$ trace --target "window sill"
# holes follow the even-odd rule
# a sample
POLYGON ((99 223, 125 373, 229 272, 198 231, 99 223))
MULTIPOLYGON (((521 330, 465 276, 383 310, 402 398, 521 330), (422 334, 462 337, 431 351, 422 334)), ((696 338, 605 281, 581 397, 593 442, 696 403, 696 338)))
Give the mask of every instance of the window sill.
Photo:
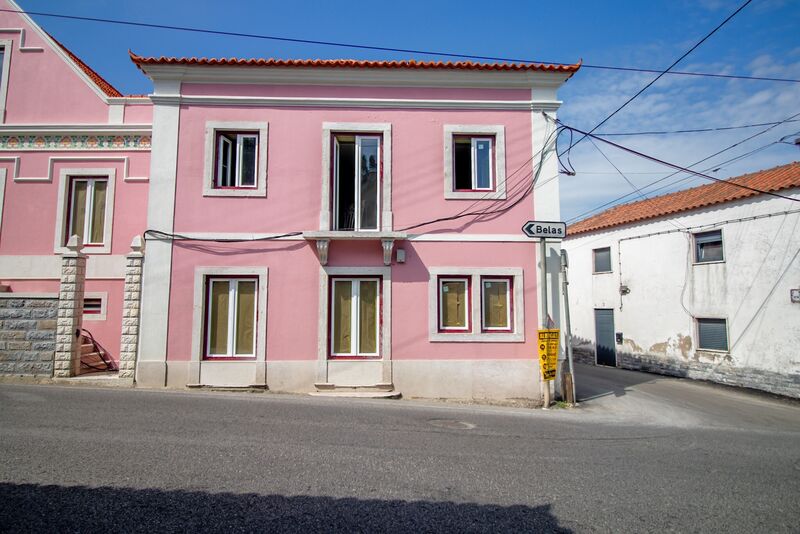
POLYGON ((266 197, 266 187, 243 188, 206 188, 203 193, 203 197, 266 197))
POLYGON ((431 342, 484 343, 511 343, 524 342, 525 338, 523 333, 514 333, 510 332, 500 333, 475 333, 466 332, 462 333, 433 333, 429 335, 429 341, 431 342))
POLYGON ((402 232, 372 231, 344 231, 332 230, 330 231, 307 231, 302 234, 303 238, 309 241, 326 240, 406 240, 409 234, 402 232))
POLYGON ((447 190, 444 195, 445 200, 506 200, 506 195, 505 191, 493 190, 476 190, 472 191, 456 190, 447 190))
POLYGON ((591 274, 596 275, 613 274, 613 271, 603 271, 599 272, 594 272, 591 274))
POLYGON ((696 261, 692 263, 693 266, 700 265, 718 264, 725 263, 725 259, 721 260, 709 261, 704 261, 700 262, 696 261))

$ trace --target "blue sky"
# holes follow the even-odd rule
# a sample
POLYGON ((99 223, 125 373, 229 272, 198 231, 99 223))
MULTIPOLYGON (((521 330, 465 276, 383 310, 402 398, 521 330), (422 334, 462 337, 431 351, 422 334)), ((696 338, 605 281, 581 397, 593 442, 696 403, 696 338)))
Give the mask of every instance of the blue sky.
MULTIPOLYGON (((441 51, 570 63, 581 58, 587 63, 664 69, 740 5, 743 0, 660 1, 484 2, 472 1, 318 2, 139 0, 135 2, 18 0, 21 7, 26 10, 391 47, 441 51)), ((298 44, 73 21, 33 15, 36 21, 125 93, 148 93, 151 85, 128 60, 127 49, 145 55, 390 59, 408 59, 410 54, 298 44)), ((599 133, 715 127, 783 120, 800 112, 800 84, 666 76, 606 124, 599 133)), ((800 0, 756 0, 676 67, 682 70, 800 79, 800 0)), ((565 122, 583 129, 591 128, 656 75, 643 73, 625 73, 583 69, 564 86, 559 95, 564 102, 558 116, 565 122)), ((562 215, 565 221, 633 190, 590 142, 584 142, 573 151, 571 161, 578 174, 561 178, 562 215)), ((617 137, 613 140, 668 161, 688 165, 764 129, 756 128, 713 133, 660 136, 617 137)), ((786 144, 772 144, 753 155, 719 167, 712 175, 728 177, 800 159, 800 148, 786 144)), ((671 173, 667 168, 600 146, 608 158, 639 188, 671 173)), ((786 123, 699 166, 697 170, 715 169, 726 160, 775 142, 783 136, 800 137, 800 122, 786 123)), ((696 178, 682 181, 655 194, 707 182, 696 178)), ((438 59, 434 56, 414 55, 415 59, 438 59)), ((682 175, 658 184, 669 184, 682 175)))

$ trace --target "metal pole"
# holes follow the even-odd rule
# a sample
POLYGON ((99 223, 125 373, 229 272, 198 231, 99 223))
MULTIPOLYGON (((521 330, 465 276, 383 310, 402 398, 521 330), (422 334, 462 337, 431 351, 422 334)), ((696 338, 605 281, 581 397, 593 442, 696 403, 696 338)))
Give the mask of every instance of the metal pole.
MULTIPOLYGON (((548 307, 547 274, 547 247, 545 238, 540 238, 541 278, 541 301, 542 315, 540 320, 542 330, 547 328, 548 307)), ((543 377, 544 387, 544 408, 548 409, 551 403, 550 382, 543 377)))
POLYGON ((572 388, 572 394, 574 405, 578 406, 578 401, 576 393, 575 380, 575 376, 573 364, 573 353, 571 339, 571 332, 570 313, 568 291, 569 282, 567 277, 568 261, 568 256, 567 251, 562 249, 561 252, 561 261, 562 283, 565 311, 565 331, 566 350, 568 359, 569 371, 571 376, 572 388))

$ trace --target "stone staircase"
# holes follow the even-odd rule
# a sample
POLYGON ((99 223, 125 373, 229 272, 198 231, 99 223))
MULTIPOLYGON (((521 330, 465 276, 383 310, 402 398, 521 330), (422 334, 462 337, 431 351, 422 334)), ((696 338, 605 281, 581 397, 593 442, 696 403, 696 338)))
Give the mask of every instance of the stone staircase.
POLYGON ((80 329, 80 367, 79 374, 82 375, 94 373, 106 373, 118 371, 116 364, 109 358, 106 351, 94 338, 88 330, 80 329))

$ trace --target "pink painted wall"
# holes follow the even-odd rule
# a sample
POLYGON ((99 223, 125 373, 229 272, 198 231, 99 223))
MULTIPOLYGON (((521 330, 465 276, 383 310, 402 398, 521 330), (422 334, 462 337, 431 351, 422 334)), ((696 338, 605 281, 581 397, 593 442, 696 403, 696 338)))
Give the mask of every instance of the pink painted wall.
MULTIPOLYGON (((443 128, 444 124, 501 124, 506 126, 506 176, 521 168, 530 169, 525 165, 531 156, 530 112, 517 111, 359 110, 293 108, 289 109, 198 107, 184 106, 181 111, 178 157, 175 227, 178 231, 254 232, 282 232, 318 229, 321 200, 322 149, 321 134, 323 122, 387 122, 392 124, 392 169, 394 228, 399 229, 422 221, 454 214, 473 204, 473 200, 444 200, 443 128), (202 197, 202 190, 205 143, 205 125, 207 121, 269 121, 267 198, 238 198, 202 197), (208 217, 207 213, 216 213, 224 216, 208 217)), ((471 224, 468 228, 461 222, 428 226, 425 230, 467 231, 477 233, 516 233, 532 212, 532 200, 525 200, 500 218, 471 224)), ((527 175, 521 172, 507 180, 507 189, 512 187, 527 175)), ((497 205, 492 201, 478 201, 473 208, 478 209, 497 205)))
POLYGON ((2 226, 0 230, 0 255, 42 255, 53 254, 59 186, 59 176, 63 168, 116 168, 113 227, 111 254, 127 254, 132 238, 146 229, 146 214, 148 182, 124 182, 124 163, 118 158, 129 157, 129 173, 133 176, 148 176, 150 152, 6 152, 0 156, 20 156, 20 177, 48 177, 50 158, 84 158, 88 161, 64 160, 55 160, 52 165, 52 182, 15 182, 12 163, 0 160, 0 167, 5 168, 7 174, 2 226), (118 159, 105 161, 106 157, 118 159))
MULTIPOLYGON (((506 139, 506 175, 510 175, 531 158, 531 119, 529 111, 387 110, 323 108, 208 107, 183 105, 180 117, 175 220, 175 232, 289 232, 319 229, 321 201, 322 150, 322 122, 357 122, 392 123, 392 166, 394 230, 425 220, 453 215, 475 201, 444 200, 444 124, 504 124, 506 139), (261 121, 269 123, 267 198, 236 198, 202 197, 206 121, 261 121)), ((268 266, 267 360, 313 360, 317 358, 317 326, 320 320, 318 289, 320 265, 312 242, 285 241, 235 244, 179 243, 174 246, 168 341, 168 360, 191 359, 192 331, 195 268, 199 266, 268 266)), ((428 341, 428 268, 435 266, 488 267, 520 267, 524 269, 526 329, 537 325, 535 247, 529 243, 397 242, 407 252, 406 264, 392 264, 392 359, 535 359, 534 337, 528 335, 524 343, 465 343, 428 341)), ((184 94, 244 94, 258 96, 326 96, 370 98, 530 99, 529 90, 430 89, 200 85, 184 85, 184 94)), ((533 200, 529 197, 500 218, 467 224, 460 222, 428 226, 422 230, 490 234, 518 234, 523 223, 531 217, 533 200)), ((329 266, 383 266, 380 242, 336 242, 330 244, 329 266)), ((518 175, 508 179, 507 188, 513 188, 522 177, 518 175)), ((479 201, 474 208, 495 206, 493 201, 479 201)))

